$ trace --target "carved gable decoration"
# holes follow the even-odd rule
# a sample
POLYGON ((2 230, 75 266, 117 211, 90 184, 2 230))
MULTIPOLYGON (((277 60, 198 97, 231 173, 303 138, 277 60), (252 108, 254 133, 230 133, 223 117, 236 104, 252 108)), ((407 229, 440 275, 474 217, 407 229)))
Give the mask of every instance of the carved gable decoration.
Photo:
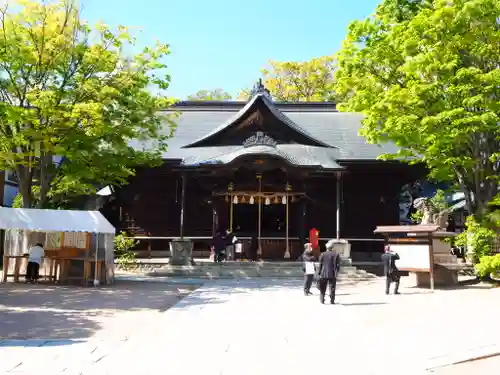
POLYGON ((243 146, 246 147, 250 147, 259 145, 263 145, 272 147, 276 147, 277 143, 274 139, 267 135, 263 132, 260 131, 255 133, 255 134, 248 138, 243 142, 243 146))

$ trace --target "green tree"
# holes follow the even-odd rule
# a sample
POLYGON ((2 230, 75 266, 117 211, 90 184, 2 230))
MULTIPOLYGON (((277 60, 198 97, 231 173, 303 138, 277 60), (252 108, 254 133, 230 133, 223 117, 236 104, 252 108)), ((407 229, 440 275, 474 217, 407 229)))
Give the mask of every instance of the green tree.
POLYGON ((244 89, 243 89, 238 93, 237 100, 240 101, 248 101, 250 97, 251 93, 251 89, 246 88, 244 89))
POLYGON ((369 141, 375 143, 391 141, 401 148, 397 155, 385 156, 401 158, 409 162, 422 161, 427 164, 434 179, 453 181, 464 193, 472 214, 481 217, 498 189, 498 179, 500 171, 500 100, 500 71, 499 67, 500 45, 500 2, 496 0, 437 0, 431 1, 385 0, 372 17, 351 24, 338 57, 339 66, 336 76, 336 91, 341 101, 340 110, 360 112, 366 115, 362 133, 369 141))
POLYGON ((165 74, 162 59, 170 51, 167 45, 159 43, 152 47, 147 47, 135 56, 125 56, 124 50, 134 44, 134 40, 125 27, 119 26, 115 31, 101 23, 92 28, 80 19, 78 10, 71 1, 38 2, 24 0, 11 2, 12 7, 4 6, 0 12, 0 169, 17 170, 23 207, 44 207, 48 202, 73 194, 88 194, 94 192, 96 184, 122 185, 133 172, 135 166, 158 162, 175 125, 174 120, 157 111, 173 104, 161 92, 169 86, 169 76, 165 74), (153 151, 143 150, 137 151, 131 147, 131 140, 152 142, 155 146, 153 151), (170 132, 164 133, 163 125, 166 121, 170 126, 170 132), (151 88, 159 89, 160 94, 154 95, 149 92, 151 88), (63 160, 59 165, 55 162, 56 156, 63 160))
POLYGON ((194 94, 188 96, 188 100, 197 101, 222 101, 231 100, 232 98, 230 94, 221 89, 216 89, 214 90, 200 90, 194 94))
MULTIPOLYGON (((278 101, 300 102, 325 101, 333 101, 335 97, 334 92, 334 75, 336 67, 336 61, 334 56, 324 56, 301 62, 282 62, 272 60, 268 62, 269 66, 261 70, 264 85, 269 91, 273 98, 278 101)), ((251 90, 243 89, 238 96, 238 100, 248 100, 251 90)))

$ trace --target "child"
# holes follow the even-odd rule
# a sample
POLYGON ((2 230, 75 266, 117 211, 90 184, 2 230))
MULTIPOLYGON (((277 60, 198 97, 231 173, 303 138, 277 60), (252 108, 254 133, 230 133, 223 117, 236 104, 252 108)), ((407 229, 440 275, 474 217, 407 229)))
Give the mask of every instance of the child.
POLYGON ((37 243, 36 245, 31 247, 28 252, 28 262, 26 274, 26 282, 34 283, 38 280, 39 274, 39 270, 42 259, 44 256, 44 251, 43 244, 37 243))

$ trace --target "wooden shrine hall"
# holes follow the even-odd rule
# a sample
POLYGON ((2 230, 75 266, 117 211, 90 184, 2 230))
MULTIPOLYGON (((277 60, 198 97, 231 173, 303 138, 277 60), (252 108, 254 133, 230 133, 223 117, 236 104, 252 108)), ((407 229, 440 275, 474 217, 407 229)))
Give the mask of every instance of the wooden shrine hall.
MULTIPOLYGON (((243 239, 245 249, 250 238, 257 237, 261 259, 295 259, 300 255, 310 229, 316 228, 322 241, 335 238, 349 240, 353 252, 363 256, 382 251, 383 242, 372 234, 378 225, 399 225, 398 195, 402 185, 415 181, 423 175, 420 169, 396 162, 380 161, 378 156, 396 151, 394 145, 371 145, 358 135, 362 114, 338 112, 334 103, 300 103, 274 102, 260 81, 254 88, 249 102, 190 101, 178 103, 171 111, 180 112, 174 137, 170 141, 162 167, 140 169, 127 185, 117 191, 102 210, 112 224, 141 240, 140 247, 152 256, 166 251, 171 240, 178 237, 191 238, 195 243, 195 253, 208 255, 209 242, 217 229, 233 231, 237 237, 243 239)), ((135 142, 134 147, 146 147, 139 142, 135 142)))

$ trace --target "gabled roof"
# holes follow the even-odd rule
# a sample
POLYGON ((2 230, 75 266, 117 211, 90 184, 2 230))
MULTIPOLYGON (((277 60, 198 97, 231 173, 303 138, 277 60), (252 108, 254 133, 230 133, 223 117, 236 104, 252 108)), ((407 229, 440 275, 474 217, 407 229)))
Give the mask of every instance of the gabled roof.
POLYGON ((212 139, 222 132, 232 127, 239 121, 243 119, 247 114, 252 112, 257 103, 263 103, 275 118, 303 137, 307 139, 316 146, 325 147, 332 147, 332 146, 316 138, 297 124, 291 119, 278 109, 265 93, 261 92, 262 93, 256 93, 246 105, 219 126, 208 133, 197 139, 193 142, 182 147, 185 148, 198 147, 203 145, 204 142, 212 139))
MULTIPOLYGON (((363 161, 376 161, 380 155, 396 153, 398 149, 393 143, 370 144, 359 133, 362 126, 363 115, 358 113, 342 113, 337 111, 335 103, 327 102, 274 102, 260 80, 252 92, 250 101, 246 103, 239 101, 186 101, 178 103, 172 108, 162 112, 166 115, 181 113, 175 120, 177 125, 174 136, 168 143, 168 149, 163 155, 164 159, 187 166, 191 165, 229 163, 244 155, 257 154, 280 157, 293 164, 304 166, 320 166, 326 169, 337 169, 342 162, 363 161), (275 139, 275 148, 270 149, 264 145, 254 145, 254 148, 242 147, 243 143, 251 136, 250 132, 262 132, 275 139), (257 120, 253 129, 252 120, 257 120)), ((129 145, 137 149, 155 149, 155 141, 132 140, 129 145)), ((165 122, 164 136, 170 134, 169 122, 165 122)))

